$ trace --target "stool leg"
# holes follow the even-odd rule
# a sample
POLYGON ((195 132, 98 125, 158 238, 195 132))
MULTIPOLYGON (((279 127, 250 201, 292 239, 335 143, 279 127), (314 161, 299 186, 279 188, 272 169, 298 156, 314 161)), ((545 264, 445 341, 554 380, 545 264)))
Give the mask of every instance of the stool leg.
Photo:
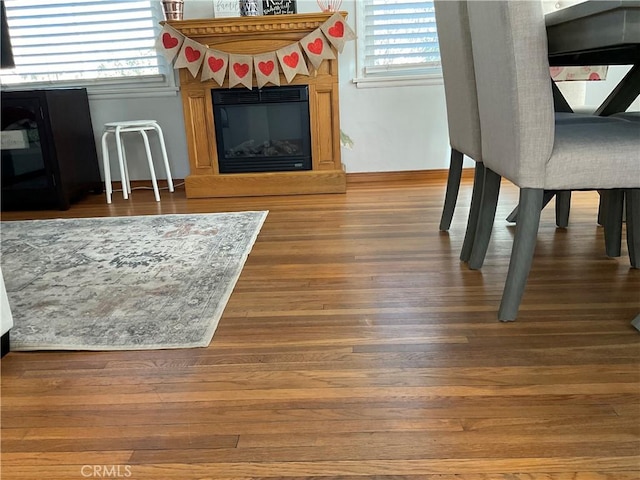
POLYGON ((126 184, 127 173, 126 172, 123 155, 123 148, 121 138, 121 127, 117 125, 115 132, 116 141, 120 172, 122 185, 123 196, 125 200, 128 199, 128 188, 126 184))
POLYGON ((130 176, 128 170, 128 163, 126 153, 126 149, 123 142, 122 147, 122 157, 124 168, 124 172, 125 178, 124 178, 122 183, 123 187, 124 190, 125 187, 127 192, 130 196, 131 194, 131 189, 130 176))
POLYGON ((150 148, 148 138, 148 136, 144 130, 139 130, 143 138, 146 152, 150 171, 151 178, 153 186, 154 191, 155 199, 158 203, 160 200, 159 191, 154 167, 153 164, 150 148))
POLYGON ((169 164, 163 133, 161 127, 155 121, 153 125, 157 132, 159 139, 167 178, 168 187, 170 192, 174 192, 174 187, 169 164))
POLYGON ((112 204, 112 187, 109 157, 107 141, 108 131, 105 131, 102 136, 101 144, 102 142, 103 166, 106 198, 107 204, 112 204))

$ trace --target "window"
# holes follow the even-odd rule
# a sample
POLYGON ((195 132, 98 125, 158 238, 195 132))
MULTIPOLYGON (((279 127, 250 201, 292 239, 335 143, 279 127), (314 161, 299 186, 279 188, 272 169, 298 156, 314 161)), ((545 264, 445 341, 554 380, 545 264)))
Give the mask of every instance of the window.
POLYGON ((434 8, 433 2, 413 0, 364 0, 356 3, 358 18, 358 58, 359 74, 362 78, 356 79, 356 83, 391 77, 413 78, 417 76, 424 78, 435 77, 441 80, 440 58, 434 8))
POLYGON ((134 84, 138 88, 150 84, 172 86, 173 76, 163 57, 155 51, 155 41, 160 29, 159 21, 163 19, 159 0, 5 0, 6 9, 16 68, 2 71, 0 80, 3 85, 64 86, 112 86, 134 84))

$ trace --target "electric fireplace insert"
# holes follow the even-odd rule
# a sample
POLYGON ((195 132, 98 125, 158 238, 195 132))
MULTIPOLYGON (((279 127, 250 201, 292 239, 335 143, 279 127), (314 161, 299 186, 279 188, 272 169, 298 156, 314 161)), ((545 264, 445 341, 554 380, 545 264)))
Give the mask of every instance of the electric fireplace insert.
POLYGON ((312 170, 308 86, 267 87, 260 89, 212 89, 212 95, 219 169, 220 173, 235 173, 312 170))

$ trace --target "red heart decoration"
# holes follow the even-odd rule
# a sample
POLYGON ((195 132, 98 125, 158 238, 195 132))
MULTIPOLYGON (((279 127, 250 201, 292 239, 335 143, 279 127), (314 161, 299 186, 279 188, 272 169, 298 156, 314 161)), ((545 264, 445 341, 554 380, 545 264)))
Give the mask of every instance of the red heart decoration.
POLYGON ((343 37, 344 33, 344 25, 341 21, 337 21, 334 25, 328 29, 329 36, 330 35, 334 37, 339 38, 343 37))
POLYGON ((188 45, 185 49, 185 56, 188 62, 193 62, 199 59, 201 55, 200 51, 196 50, 189 46, 188 45))
POLYGON ((270 60, 266 62, 259 62, 258 67, 261 72, 266 76, 268 76, 273 72, 274 68, 274 62, 270 60))
POLYGON ((308 44, 307 47, 310 52, 319 56, 322 52, 324 44, 321 38, 316 38, 316 40, 315 41, 308 44))
POLYGON ((295 68, 298 64, 299 60, 299 56, 297 52, 293 52, 289 55, 285 55, 283 58, 283 61, 287 66, 291 68, 295 68))
POLYGON ((233 66, 234 71, 239 78, 242 78, 248 73, 249 69, 249 65, 247 64, 243 64, 235 63, 233 66))
POLYGON ((224 60, 211 56, 208 59, 208 63, 210 68, 214 73, 219 71, 224 65, 224 60))
POLYGON ((164 48, 169 49, 173 48, 177 46, 179 42, 177 38, 173 37, 168 33, 164 33, 162 37, 162 41, 164 48))

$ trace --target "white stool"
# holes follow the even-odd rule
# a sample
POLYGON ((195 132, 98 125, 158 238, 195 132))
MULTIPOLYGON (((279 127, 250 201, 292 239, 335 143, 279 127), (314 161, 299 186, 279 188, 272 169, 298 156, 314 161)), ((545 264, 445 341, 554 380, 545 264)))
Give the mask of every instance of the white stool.
POLYGON ((128 199, 131 189, 128 168, 124 146, 121 137, 121 133, 130 132, 139 132, 142 136, 144 143, 156 201, 160 201, 159 191, 150 149, 147 131, 154 130, 158 133, 159 140, 166 172, 169 191, 173 192, 174 188, 163 135, 162 131, 158 123, 154 120, 135 120, 131 121, 123 121, 106 123, 104 132, 102 136, 102 145, 106 195, 108 204, 111 203, 113 190, 112 187, 107 138, 110 133, 115 135, 119 166, 122 183, 123 199, 128 199))

